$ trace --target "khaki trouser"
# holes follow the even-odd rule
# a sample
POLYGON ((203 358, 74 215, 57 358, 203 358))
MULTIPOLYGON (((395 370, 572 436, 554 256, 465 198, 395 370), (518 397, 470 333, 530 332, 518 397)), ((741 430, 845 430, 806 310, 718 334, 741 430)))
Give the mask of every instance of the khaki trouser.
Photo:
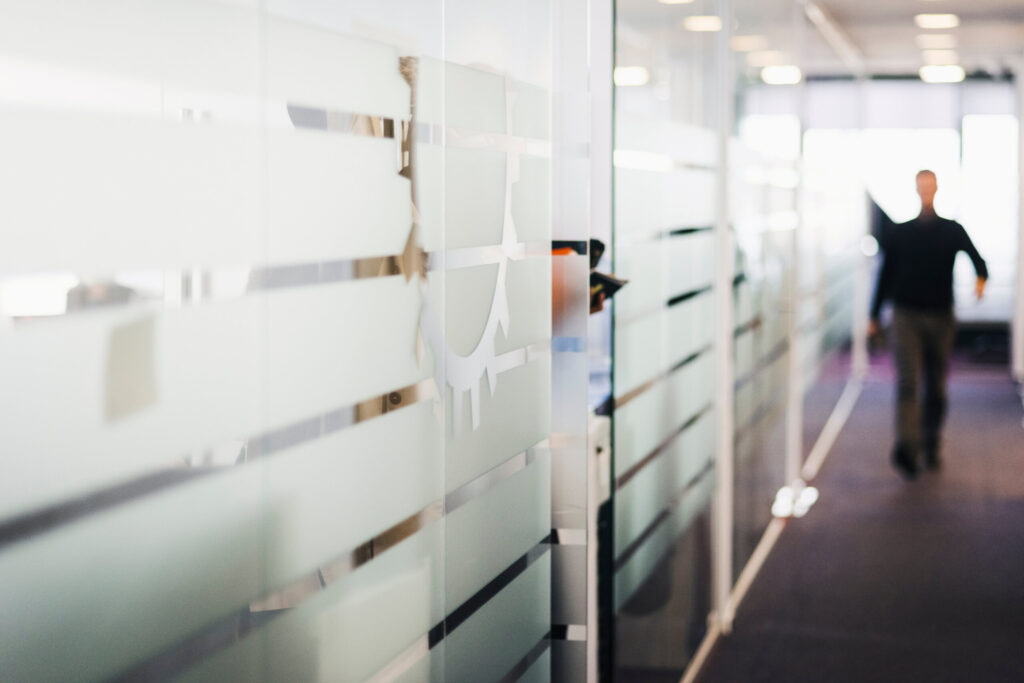
POLYGON ((897 374, 896 393, 897 405, 896 426, 898 447, 905 448, 912 457, 922 448, 935 452, 938 447, 940 435, 947 408, 947 380, 950 354, 955 330, 955 319, 952 312, 931 312, 895 308, 891 327, 894 338, 893 350, 897 374), (923 397, 919 399, 919 389, 923 383, 923 397))

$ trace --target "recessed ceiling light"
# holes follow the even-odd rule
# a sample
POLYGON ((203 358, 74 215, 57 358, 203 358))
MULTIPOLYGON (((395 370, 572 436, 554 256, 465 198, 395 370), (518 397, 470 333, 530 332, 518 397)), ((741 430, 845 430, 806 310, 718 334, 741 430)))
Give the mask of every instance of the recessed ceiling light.
POLYGON ((925 64, 938 65, 951 65, 956 64, 960 61, 958 53, 954 50, 922 50, 922 60, 925 64))
POLYGON ((613 81, 616 86, 639 86, 646 85, 650 80, 650 72, 646 67, 638 66, 624 66, 615 68, 613 74, 613 81))
POLYGON ((746 57, 747 64, 752 67, 761 67, 785 64, 788 58, 784 52, 776 50, 766 50, 764 51, 757 51, 748 53, 746 57))
POLYGON ((918 34, 916 37, 916 42, 921 49, 952 49, 957 47, 957 39, 955 35, 951 34, 918 34))
POLYGON ((730 44, 733 50, 740 52, 750 52, 758 50, 763 50, 768 47, 768 41, 766 37, 762 35, 736 35, 731 38, 730 44))
POLYGON ((713 15, 696 15, 687 17, 683 21, 683 26, 686 30, 698 32, 716 32, 722 30, 722 21, 720 17, 713 15))
POLYGON ((927 83, 955 83, 963 81, 965 77, 964 69, 958 65, 927 65, 920 67, 919 72, 920 78, 927 83))
POLYGON ((761 78, 764 83, 771 85, 793 85, 799 83, 802 79, 802 73, 799 67, 792 65, 777 65, 764 67, 761 72, 761 78))
POLYGON ((657 0, 662 4, 671 5, 691 4, 694 0, 657 0))
POLYGON ((946 29, 958 27, 960 22, 958 16, 954 14, 919 14, 914 17, 917 26, 923 29, 946 29))

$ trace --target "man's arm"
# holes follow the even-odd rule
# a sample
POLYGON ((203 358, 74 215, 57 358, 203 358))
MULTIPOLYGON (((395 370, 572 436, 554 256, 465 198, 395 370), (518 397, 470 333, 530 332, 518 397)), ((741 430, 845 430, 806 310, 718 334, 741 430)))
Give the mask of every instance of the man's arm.
POLYGON ((988 277, 988 272, 986 263, 973 244, 962 225, 957 224, 959 228, 960 236, 960 249, 967 253, 972 262, 977 276, 975 291, 977 299, 982 298, 988 277))

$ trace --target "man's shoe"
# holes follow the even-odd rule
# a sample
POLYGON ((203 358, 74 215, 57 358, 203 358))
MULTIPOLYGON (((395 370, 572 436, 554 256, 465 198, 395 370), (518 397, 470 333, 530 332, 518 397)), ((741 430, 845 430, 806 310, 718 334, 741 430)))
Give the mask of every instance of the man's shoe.
POLYGON ((917 475, 917 466, 914 459, 910 454, 907 448, 898 446, 894 450, 892 456, 892 462, 895 469, 907 480, 914 480, 917 475))

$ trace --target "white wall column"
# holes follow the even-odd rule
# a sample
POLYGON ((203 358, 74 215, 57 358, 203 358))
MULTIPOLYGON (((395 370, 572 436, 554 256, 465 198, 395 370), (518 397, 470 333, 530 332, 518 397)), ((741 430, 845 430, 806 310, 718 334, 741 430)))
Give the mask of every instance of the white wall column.
POLYGON ((1014 379, 1019 382, 1024 382, 1024 173, 1020 172, 1024 164, 1024 56, 1018 62, 1015 70, 1017 90, 1017 112, 1019 125, 1018 142, 1019 146, 1018 157, 1018 230, 1016 272, 1013 305, 1013 315, 1011 327, 1011 366, 1014 379))
POLYGON ((733 538, 734 436, 734 342, 733 282, 735 267, 735 247, 730 215, 729 180, 729 152, 733 131, 735 87, 731 61, 732 0, 718 0, 717 5, 723 28, 718 34, 716 59, 719 108, 718 143, 717 213, 714 231, 716 260, 714 287, 716 314, 715 330, 716 424, 717 447, 716 460, 717 480, 712 524, 713 592, 714 617, 723 633, 730 633, 733 617, 730 596, 732 584, 733 538))

